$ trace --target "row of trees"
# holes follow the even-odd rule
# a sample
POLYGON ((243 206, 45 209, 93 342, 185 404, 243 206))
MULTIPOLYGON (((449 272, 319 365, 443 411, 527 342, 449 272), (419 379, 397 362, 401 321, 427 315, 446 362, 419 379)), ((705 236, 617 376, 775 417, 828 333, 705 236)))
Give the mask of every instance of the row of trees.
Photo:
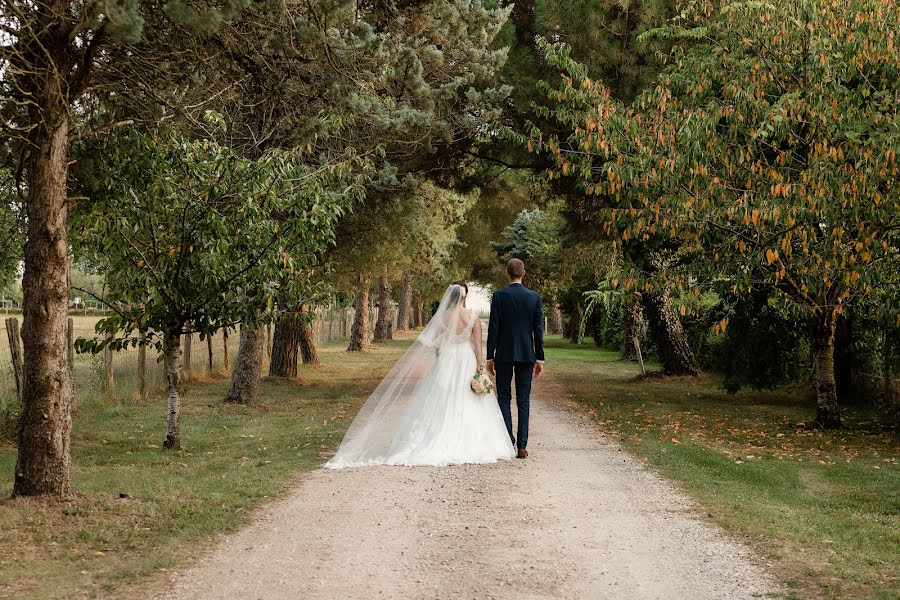
POLYGON ((519 134, 511 127, 508 137, 550 164, 546 172, 547 196, 562 198, 562 207, 545 215, 523 214, 518 225, 536 231, 531 242, 543 244, 542 226, 562 233, 564 250, 558 253, 517 242, 515 232, 507 234, 507 243, 539 266, 549 294, 567 288, 575 293, 565 301, 573 333, 580 332, 585 290, 594 304, 616 296, 626 307, 620 311, 625 340, 642 313, 666 373, 695 374, 700 365, 687 323, 716 314, 714 332, 727 332, 731 323, 739 323, 744 342, 718 346, 720 351, 737 354, 720 361, 768 372, 759 380, 779 384, 792 369, 756 363, 760 355, 784 361, 783 349, 799 350, 796 333, 809 342, 818 404, 815 422, 824 427, 841 426, 835 371, 835 333, 851 321, 870 338, 871 363, 883 371, 884 397, 896 397, 893 381, 897 361, 900 206, 897 163, 900 50, 894 40, 899 7, 875 0, 842 0, 836 3, 775 1, 770 3, 694 2, 670 23, 658 20, 635 38, 645 49, 670 47, 665 64, 641 91, 610 74, 609 66, 579 52, 579 45, 552 43, 568 37, 547 29, 537 43, 543 63, 564 76, 537 82, 545 97, 535 107, 530 133, 519 134), (565 228, 552 224, 562 215, 565 228), (758 334, 777 323, 768 336, 758 334))
MULTIPOLYGON (((545 295, 552 327, 578 338, 586 331, 631 353, 645 328, 666 373, 692 374, 708 364, 703 332, 727 332, 718 366, 739 374, 761 356, 784 356, 808 339, 815 359, 819 424, 837 427, 834 333, 850 318, 878 334, 874 352, 888 382, 897 357, 897 162, 898 50, 893 39, 898 7, 876 0, 749 3, 703 0, 677 14, 674 0, 537 3, 525 0, 503 10, 467 0, 357 3, 351 0, 299 2, 93 2, 0 0, 0 196, 0 269, 8 281, 23 263, 25 383, 14 494, 66 494, 70 488, 71 387, 66 363, 65 324, 72 261, 104 284, 82 288, 115 310, 100 326, 103 340, 78 344, 85 352, 129 344, 154 344, 164 353, 168 375, 167 447, 179 446, 179 336, 241 325, 241 345, 227 400, 253 403, 260 377, 264 321, 276 321, 270 375, 295 376, 298 360, 316 361, 308 317, 315 304, 336 296, 357 307, 349 350, 364 349, 373 289, 380 307, 376 341, 418 323, 425 306, 450 279, 467 276, 495 285, 499 258, 525 257, 533 284, 545 295), (775 342, 780 353, 759 353, 759 346, 775 342), (812 333, 795 335, 804 322, 812 333)), ((777 383, 792 371, 768 362, 746 381, 777 383)))
POLYGON ((168 408, 166 447, 179 447, 180 361, 179 337, 186 333, 208 334, 241 323, 241 343, 228 400, 251 403, 259 383, 263 320, 277 318, 275 371, 289 374, 297 359, 291 344, 309 306, 334 292, 357 295, 356 338, 365 325, 365 299, 373 275, 388 281, 402 272, 409 301, 423 304, 455 245, 455 234, 476 196, 470 186, 455 193, 453 175, 477 135, 496 118, 508 89, 496 81, 507 52, 491 45, 508 12, 469 1, 431 1, 411 3, 301 2, 93 2, 1 0, 0 11, 0 93, 3 212, 0 221, 7 279, 22 260, 24 380, 14 495, 67 494, 71 488, 70 428, 72 402, 65 343, 70 261, 104 278, 103 301, 116 313, 99 324, 102 341, 80 341, 80 350, 97 351, 105 345, 153 344, 162 350, 167 366, 168 408))

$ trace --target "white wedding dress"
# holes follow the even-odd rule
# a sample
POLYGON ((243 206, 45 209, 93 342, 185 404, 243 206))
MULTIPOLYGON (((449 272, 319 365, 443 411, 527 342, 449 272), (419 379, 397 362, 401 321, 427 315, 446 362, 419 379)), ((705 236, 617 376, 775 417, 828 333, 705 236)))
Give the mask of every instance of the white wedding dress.
POLYGON ((469 463, 490 463, 514 457, 515 453, 494 393, 479 395, 471 391, 470 382, 484 361, 482 327, 479 317, 464 307, 465 289, 454 284, 447 291, 437 312, 421 335, 369 398, 355 419, 335 456, 325 466, 332 469, 377 465, 434 466, 469 463))

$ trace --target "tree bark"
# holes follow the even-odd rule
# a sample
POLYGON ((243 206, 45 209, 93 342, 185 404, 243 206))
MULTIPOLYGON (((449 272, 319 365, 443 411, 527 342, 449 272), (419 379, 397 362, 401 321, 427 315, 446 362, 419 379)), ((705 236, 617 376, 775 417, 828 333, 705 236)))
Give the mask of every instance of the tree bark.
POLYGON ((825 429, 836 429, 841 427, 840 411, 837 400, 837 393, 835 377, 834 350, 834 341, 836 325, 836 311, 832 309, 821 309, 820 313, 811 318, 811 342, 816 384, 817 406, 815 421, 817 425, 825 429))
POLYGON ((18 320, 14 317, 6 318, 6 327, 9 346, 11 363, 16 390, 17 401, 22 402, 24 380, 23 367, 23 359, 21 338, 19 329, 18 320))
POLYGON ((214 355, 213 348, 213 339, 210 334, 207 338, 208 369, 208 373, 210 376, 213 372, 214 355))
POLYGON ((269 371, 269 376, 294 378, 298 375, 298 359, 303 316, 301 307, 285 315, 276 322, 274 332, 272 354, 269 371))
MULTIPOLYGON (((140 402, 146 399, 146 346, 142 343, 138 345, 137 368, 135 386, 133 397, 133 401, 140 402)), ((146 332, 140 331, 140 338, 142 342, 146 339, 146 332)))
POLYGON ((368 334, 369 324, 369 294, 370 282, 368 276, 360 274, 358 281, 357 295, 354 303, 355 313, 351 328, 350 341, 347 351, 353 352, 365 350, 369 344, 368 334))
POLYGON ((413 320, 413 325, 416 329, 422 327, 423 323, 424 297, 421 291, 416 290, 415 293, 413 320))
POLYGON ((656 343, 657 349, 664 373, 671 375, 696 375, 700 373, 697 363, 684 331, 680 318, 669 293, 665 292, 661 294, 643 294, 643 304, 649 323, 650 329, 656 343))
POLYGON ((569 333, 570 341, 577 344, 580 343, 581 339, 580 331, 583 318, 584 310, 581 302, 577 302, 569 321, 569 333))
POLYGON ((631 306, 624 306, 623 311, 622 325, 623 327, 623 342, 620 361, 633 361, 637 360, 637 351, 635 340, 637 333, 637 323, 640 307, 640 303, 635 303, 631 306))
POLYGON ((558 302, 554 301, 552 304, 549 315, 549 326, 548 328, 550 333, 556 335, 561 335, 563 331, 563 323, 562 314, 558 302))
POLYGON ((834 362, 836 390, 838 400, 843 406, 855 401, 857 394, 854 383, 854 366, 852 342, 853 338, 852 331, 852 323, 844 315, 837 317, 834 338, 834 362))
POLYGON ((252 404, 257 401, 265 342, 265 331, 261 328, 254 329, 241 327, 240 340, 238 353, 234 370, 232 374, 230 389, 224 401, 228 403, 252 404))
POLYGON ((180 449, 180 403, 182 392, 182 364, 181 335, 177 333, 165 333, 164 338, 164 357, 167 391, 167 427, 163 447, 170 449, 180 449))
POLYGON ((387 265, 385 265, 379 281, 379 311, 374 333, 374 343, 383 343, 392 338, 391 325, 392 321, 391 306, 391 300, 390 296, 391 292, 387 265))
MULTIPOLYGON (((112 394, 114 390, 114 368, 113 359, 114 357, 112 348, 108 345, 104 349, 103 357, 104 363, 105 380, 104 383, 104 392, 107 394, 112 394)), ((111 341, 114 336, 110 333, 106 335, 107 341, 111 341)))
POLYGON ((74 321, 72 317, 67 317, 67 356, 68 366, 70 373, 71 378, 74 371, 74 359, 75 355, 74 338, 74 321))
POLYGON ((229 346, 229 330, 227 326, 223 330, 223 362, 225 371, 228 371, 230 367, 229 346))
POLYGON ((184 344, 183 363, 183 367, 184 381, 190 381, 192 378, 192 334, 185 334, 183 340, 184 344))
MULTIPOLYGON (((516 0, 514 4, 511 19, 515 26, 516 44, 523 47, 532 44, 535 36, 536 24, 534 5, 534 0, 516 0)), ((503 4, 508 5, 509 1, 503 4)))
POLYGON ((299 332, 299 346, 301 359, 304 364, 318 364, 319 360, 314 332, 312 324, 309 319, 305 318, 301 320, 299 332))
MULTIPOLYGON (((38 124, 32 135, 32 154, 29 166, 29 196, 26 204, 27 222, 27 240, 24 247, 23 304, 23 391, 18 433, 18 455, 12 496, 67 495, 71 487, 71 465, 70 450, 72 387, 67 361, 66 329, 69 293, 66 213, 69 122, 67 108, 61 93, 53 87, 59 83, 49 65, 45 71, 46 81, 36 92, 45 99, 33 120, 38 124)), ((63 20, 57 16, 51 22, 63 20)), ((49 35, 60 35, 57 30, 49 35)))
POLYGON ((398 308, 397 325, 397 331, 408 331, 410 327, 411 317, 412 293, 412 287, 410 277, 405 272, 402 278, 400 300, 398 308))
POLYGON ((877 408, 888 423, 895 426, 900 424, 900 387, 894 383, 894 375, 898 340, 892 336, 889 328, 885 327, 882 338, 882 391, 877 408))

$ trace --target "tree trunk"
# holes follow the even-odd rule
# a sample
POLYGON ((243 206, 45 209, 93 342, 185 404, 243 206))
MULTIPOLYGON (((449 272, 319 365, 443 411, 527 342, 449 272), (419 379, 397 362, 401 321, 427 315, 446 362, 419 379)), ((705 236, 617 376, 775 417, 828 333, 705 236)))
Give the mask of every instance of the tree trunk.
POLYGON ((192 335, 187 333, 184 337, 184 344, 183 365, 184 381, 190 381, 192 378, 192 335))
POLYGON ((302 306, 279 319, 275 325, 272 354, 269 371, 269 376, 294 378, 298 375, 298 358, 303 317, 302 312, 302 306))
POLYGON ((640 308, 640 303, 635 303, 631 306, 627 306, 623 307, 623 316, 622 320, 623 334, 623 342, 620 361, 633 361, 637 360, 637 350, 635 340, 638 334, 637 328, 637 321, 640 308))
POLYGON ((23 359, 21 338, 19 329, 18 320, 14 317, 6 318, 6 327, 10 353, 11 366, 15 383, 17 400, 21 403, 23 395, 24 376, 23 371, 23 359))
POLYGON ((272 346, 272 323, 266 323, 266 343, 265 347, 266 351, 266 356, 271 359, 273 349, 272 346))
POLYGON ((695 357, 689 344, 677 311, 669 293, 665 292, 661 294, 644 294, 643 303, 664 372, 669 375, 697 375, 699 371, 695 357))
POLYGON ((67 359, 70 376, 71 378, 74 371, 74 359, 75 355, 74 338, 74 321, 72 317, 67 317, 67 359))
POLYGON ((549 320, 549 326, 548 328, 550 333, 556 335, 561 335, 563 331, 563 322, 561 310, 558 303, 554 301, 551 307, 548 322, 549 320))
POLYGON ((415 294, 413 321, 413 325, 416 329, 422 327, 423 323, 424 299, 422 292, 417 290, 415 294))
MULTIPOLYGON (((29 166, 29 197, 26 205, 27 223, 27 240, 24 247, 23 304, 23 391, 18 433, 18 454, 13 491, 13 496, 68 495, 71 485, 71 465, 70 448, 72 389, 67 360, 66 328, 69 293, 68 276, 68 249, 66 222, 67 174, 68 159, 67 152, 69 125, 66 106, 61 94, 55 90, 38 89, 46 98, 34 120, 39 123, 32 135, 32 153, 29 166)), ((48 65, 45 74, 49 80, 57 82, 48 65)))
POLYGON ((836 394, 840 403, 845 406, 855 401, 857 395, 854 383, 854 358, 852 344, 853 340, 852 329, 852 322, 842 315, 837 318, 834 339, 834 351, 836 394))
MULTIPOLYGON (((137 368, 135 386, 133 397, 133 402, 140 402, 146 399, 146 345, 140 343, 137 349, 138 354, 137 359, 137 368)), ((140 338, 142 342, 146 339, 146 332, 140 331, 140 338)))
POLYGON ((318 364, 319 362, 315 337, 311 321, 307 318, 301 319, 299 333, 299 346, 301 359, 304 364, 318 364))
POLYGON ((408 331, 410 327, 411 317, 412 291, 410 276, 405 272, 402 279, 400 299, 398 308, 397 327, 397 331, 408 331))
POLYGON ((177 333, 165 333, 164 338, 164 357, 167 391, 167 427, 163 447, 170 449, 180 449, 180 403, 182 391, 182 365, 181 336, 177 333))
POLYGON ((223 362, 225 371, 228 371, 230 367, 229 346, 229 330, 227 326, 223 330, 223 362))
POLYGON ((254 329, 241 327, 239 348, 235 366, 232 376, 230 389, 224 401, 228 403, 252 404, 257 401, 265 342, 265 331, 261 328, 254 329))
POLYGON ((838 406, 836 389, 834 355, 834 341, 836 325, 836 312, 832 309, 822 309, 820 314, 811 317, 811 327, 812 333, 811 340, 817 396, 817 409, 815 421, 818 426, 827 429, 836 429, 841 427, 840 411, 838 406))
POLYGON ((577 302, 575 306, 569 322, 569 332, 570 342, 578 344, 581 340, 581 326, 583 318, 584 310, 581 302, 577 302))
POLYGON ((379 311, 374 333, 374 343, 383 343, 391 339, 391 327, 392 317, 391 312, 390 283, 388 275, 388 266, 385 265, 379 281, 379 296, 378 301, 379 307, 379 311))
MULTIPOLYGON (((112 348, 108 345, 104 349, 103 355, 105 378, 104 383, 104 392, 107 394, 112 394, 114 390, 114 365, 113 360, 114 356, 112 348)), ((106 337, 108 342, 112 340, 113 336, 110 332, 106 337)))
POLYGON ((357 294, 354 305, 355 309, 355 313, 353 323, 351 328, 350 341, 347 351, 353 352, 365 350, 368 346, 369 342, 368 338, 369 320, 369 294, 370 282, 367 276, 359 274, 357 294))
POLYGON ((207 373, 212 376, 213 370, 214 358, 213 343, 213 339, 212 335, 208 335, 206 340, 207 342, 208 364, 208 369, 207 373))
POLYGON ((892 336, 889 328, 885 327, 882 338, 882 391, 877 408, 888 424, 895 426, 900 425, 900 386, 895 384, 894 379, 895 366, 898 343, 896 336, 892 336))
MULTIPOLYGON (((535 36, 536 28, 536 24, 534 4, 534 0, 516 0, 514 4, 511 19, 515 26, 516 44, 521 47, 527 46, 531 45, 535 36)), ((509 4, 508 1, 503 4, 509 4)))

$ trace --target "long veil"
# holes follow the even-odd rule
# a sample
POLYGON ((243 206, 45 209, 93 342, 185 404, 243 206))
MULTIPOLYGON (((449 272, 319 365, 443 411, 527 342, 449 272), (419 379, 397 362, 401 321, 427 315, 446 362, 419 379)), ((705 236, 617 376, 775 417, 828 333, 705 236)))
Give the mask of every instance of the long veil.
POLYGON ((468 340, 469 314, 463 307, 466 292, 464 288, 455 284, 448 287, 436 312, 423 331, 381 382, 362 407, 349 428, 336 454, 324 467, 334 469, 379 464, 389 455, 398 434, 408 425, 411 406, 415 399, 426 393, 430 375, 435 371, 442 353, 441 349, 446 343, 460 343, 464 334, 468 340))

